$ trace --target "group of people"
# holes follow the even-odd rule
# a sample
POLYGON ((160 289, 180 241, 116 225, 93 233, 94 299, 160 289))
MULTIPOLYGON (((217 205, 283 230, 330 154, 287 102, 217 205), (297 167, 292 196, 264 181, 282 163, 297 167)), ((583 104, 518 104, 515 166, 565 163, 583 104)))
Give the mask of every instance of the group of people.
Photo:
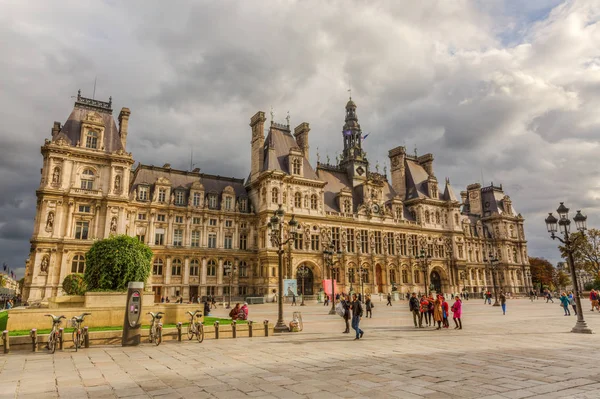
POLYGON ((462 313, 462 301, 459 295, 455 295, 455 301, 450 309, 443 295, 438 295, 434 298, 432 294, 428 296, 423 294, 419 300, 416 293, 413 292, 409 301, 409 309, 413 315, 413 320, 415 328, 424 328, 426 322, 427 326, 437 325, 436 329, 449 328, 449 309, 453 313, 452 317, 455 324, 455 329, 462 329, 462 323, 461 319, 462 313))
MULTIPOLYGON (((350 333, 350 319, 352 328, 355 330, 355 340, 358 340, 363 337, 364 333, 362 329, 360 329, 360 321, 363 316, 364 311, 362 302, 359 298, 360 294, 352 294, 352 297, 341 293, 339 305, 342 310, 342 316, 345 321, 346 328, 343 333, 350 333)), ((372 301, 368 295, 364 305, 367 309, 367 316, 368 318, 370 313, 372 316, 372 301), (369 305, 366 304, 368 300, 369 305)))
POLYGON ((229 318, 230 317, 234 320, 248 320, 248 315, 249 311, 247 302, 245 302, 240 307, 240 303, 237 303, 231 310, 229 314, 229 318))

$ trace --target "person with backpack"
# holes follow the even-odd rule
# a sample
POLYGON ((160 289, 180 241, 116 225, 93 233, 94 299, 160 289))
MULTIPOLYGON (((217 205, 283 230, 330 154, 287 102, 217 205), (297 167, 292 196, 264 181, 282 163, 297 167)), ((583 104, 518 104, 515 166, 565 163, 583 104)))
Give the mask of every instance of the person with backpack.
POLYGON ((362 304, 358 299, 356 294, 353 294, 353 299, 351 307, 352 309, 352 328, 356 331, 356 335, 355 340, 358 340, 363 337, 364 333, 360 328, 359 324, 361 319, 363 315, 363 308, 362 304))
POLYGON ((409 300, 409 309, 412 313, 413 315, 413 319, 415 328, 423 328, 422 322, 423 316, 422 318, 422 314, 420 311, 420 302, 417 296, 413 291, 412 295, 409 300), (417 323, 418 320, 418 325, 417 323))

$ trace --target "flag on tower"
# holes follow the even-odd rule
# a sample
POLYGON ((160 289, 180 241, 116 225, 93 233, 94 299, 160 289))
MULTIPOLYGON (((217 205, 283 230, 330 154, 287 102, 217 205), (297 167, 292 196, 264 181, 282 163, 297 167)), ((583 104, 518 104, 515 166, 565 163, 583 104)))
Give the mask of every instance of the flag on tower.
POLYGON ((343 132, 345 134, 343 135, 349 136, 353 133, 352 132, 351 130, 347 130, 343 132))
POLYGON ((362 135, 362 140, 364 140, 368 137, 370 133, 365 134, 363 137, 362 135))
POLYGON ((6 271, 7 270, 7 266, 5 262, 3 264, 3 270, 6 271))

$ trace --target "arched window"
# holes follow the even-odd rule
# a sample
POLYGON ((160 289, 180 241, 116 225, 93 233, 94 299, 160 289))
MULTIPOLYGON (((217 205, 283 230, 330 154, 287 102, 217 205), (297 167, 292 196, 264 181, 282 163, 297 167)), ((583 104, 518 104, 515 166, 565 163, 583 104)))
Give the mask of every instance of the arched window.
POLYGON ((317 196, 316 194, 312 194, 310 200, 310 206, 312 210, 316 210, 317 209, 318 201, 317 196))
POLYGON ((207 276, 216 276, 216 273, 217 265, 215 260, 212 259, 208 261, 207 266, 207 276))
POLYGON ((239 277, 244 278, 248 277, 248 267, 246 262, 244 261, 240 261, 239 266, 239 277))
POLYGON ((271 194, 272 197, 271 202, 274 204, 278 204, 279 200, 279 192, 277 188, 273 188, 271 194))
POLYGON ((98 147, 98 133, 94 131, 88 131, 86 137, 86 147, 88 148, 97 149, 98 147))
POLYGON ((414 273, 414 284, 419 284, 420 282, 420 275, 418 270, 415 270, 414 273))
POLYGON ((440 224, 440 215, 439 211, 436 211, 435 215, 436 223, 436 224, 440 224))
POLYGON ((161 276, 163 273, 163 265, 164 263, 162 259, 158 258, 157 257, 154 261, 153 266, 153 275, 156 275, 161 276))
POLYGON ((179 258, 175 258, 172 262, 172 275, 175 276, 181 276, 182 262, 179 258))
POLYGON ((82 174, 81 181, 81 188, 85 190, 93 190, 94 184, 95 175, 93 170, 91 169, 85 169, 82 174))
POLYGON ((302 204, 302 196, 300 192, 296 192, 294 196, 294 206, 297 208, 301 208, 302 204))
POLYGON ((390 283, 394 284, 396 281, 396 275, 395 270, 390 270, 390 283))
POLYGON ((85 265, 85 259, 84 255, 75 255, 72 260, 72 267, 71 272, 74 273, 84 273, 85 265))
POLYGON ((300 159, 297 158, 292 161, 293 169, 293 174, 299 175, 301 172, 301 163, 300 159))
POLYGON ((190 263, 190 276, 198 276, 199 274, 199 260, 197 259, 193 259, 190 263))
POLYGON ((425 221, 426 223, 430 223, 430 214, 428 210, 426 210, 425 213, 425 221))
POLYGON ((403 284, 407 284, 408 282, 408 274, 407 270, 402 270, 402 282, 403 284))

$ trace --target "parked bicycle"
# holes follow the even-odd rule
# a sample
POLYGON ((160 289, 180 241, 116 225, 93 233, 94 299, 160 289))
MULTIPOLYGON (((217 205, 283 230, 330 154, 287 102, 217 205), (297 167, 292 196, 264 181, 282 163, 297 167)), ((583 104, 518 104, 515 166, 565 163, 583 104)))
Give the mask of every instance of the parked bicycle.
POLYGON ((55 353, 56 347, 58 343, 59 339, 59 333, 60 335, 59 327, 62 322, 62 319, 66 319, 64 315, 59 316, 55 316, 51 314, 45 314, 44 316, 51 317, 53 322, 51 331, 49 335, 47 344, 47 348, 51 353, 55 353))
POLYGON ((154 343, 159 346, 162 340, 162 324, 160 320, 163 316, 163 312, 152 313, 152 312, 146 313, 152 317, 149 335, 150 343, 154 343))
POLYGON ((92 314, 90 313, 84 313, 79 316, 75 316, 71 318, 71 325, 74 329, 72 334, 72 338, 76 351, 82 347, 86 334, 87 336, 87 331, 81 328, 81 324, 83 323, 85 316, 92 314))
POLYGON ((203 342, 204 336, 204 330, 203 325, 201 321, 197 321, 194 319, 202 317, 202 314, 200 310, 197 310, 193 312, 189 311, 186 313, 190 315, 190 322, 188 325, 187 330, 188 340, 192 340, 195 334, 199 343, 203 342))

